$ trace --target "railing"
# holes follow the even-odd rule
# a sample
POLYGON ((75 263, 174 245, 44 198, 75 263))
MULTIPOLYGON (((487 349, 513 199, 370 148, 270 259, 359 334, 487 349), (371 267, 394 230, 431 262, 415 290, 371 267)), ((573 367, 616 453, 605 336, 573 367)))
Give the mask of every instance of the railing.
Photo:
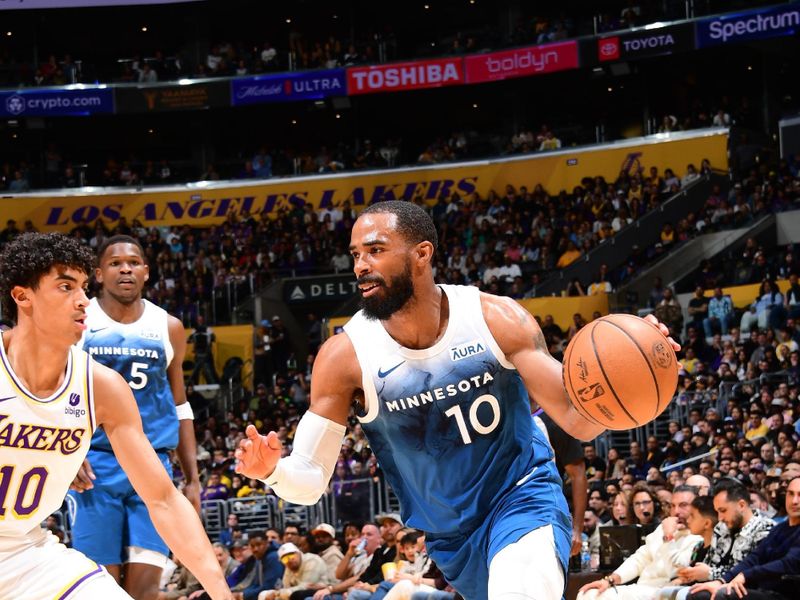
POLYGON ((337 485, 347 488, 341 493, 326 492, 316 504, 309 506, 292 504, 272 495, 212 500, 203 502, 201 515, 205 529, 212 539, 218 539, 220 531, 226 527, 228 515, 236 514, 239 521, 239 528, 245 531, 271 528, 282 529, 288 524, 295 524, 302 530, 310 531, 316 525, 323 522, 339 527, 348 521, 364 522, 374 519, 375 515, 389 509, 398 510, 395 496, 381 480, 375 481, 371 477, 332 483, 335 490, 337 485))

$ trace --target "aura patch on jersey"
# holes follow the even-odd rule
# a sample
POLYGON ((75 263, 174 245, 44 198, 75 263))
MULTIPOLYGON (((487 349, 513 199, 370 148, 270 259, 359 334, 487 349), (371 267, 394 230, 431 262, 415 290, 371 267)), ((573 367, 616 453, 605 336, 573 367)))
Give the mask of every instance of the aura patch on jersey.
POLYGON ((486 351, 486 345, 477 339, 449 348, 450 358, 453 362, 465 359, 475 355, 486 351))
POLYGON ((51 452, 58 452, 65 455, 70 455, 80 448, 82 439, 86 431, 85 427, 75 428, 52 427, 12 422, 7 420, 10 416, 0 414, 0 447, 4 447, 28 450, 51 452))

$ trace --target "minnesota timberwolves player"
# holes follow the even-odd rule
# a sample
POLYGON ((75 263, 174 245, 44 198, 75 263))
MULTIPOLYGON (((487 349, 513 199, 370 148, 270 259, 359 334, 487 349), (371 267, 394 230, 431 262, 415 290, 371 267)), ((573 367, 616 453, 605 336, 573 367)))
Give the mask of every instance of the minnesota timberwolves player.
MULTIPOLYGON (((186 480, 185 494, 199 510, 199 483, 191 408, 185 397, 182 366, 186 345, 184 328, 179 320, 141 297, 149 273, 142 246, 131 236, 117 235, 106 240, 98 250, 98 265, 95 276, 103 291, 87 308, 87 328, 80 345, 96 360, 123 375, 135 396, 146 434, 166 470, 171 473, 168 451, 176 448, 186 480)), ((135 492, 115 458, 105 432, 99 428, 93 437, 88 459, 95 480, 76 479, 75 488, 80 494, 71 493, 74 503, 73 546, 107 568, 135 600, 156 600, 161 574, 169 549, 158 535, 139 496, 135 492)))
POLYGON ((0 600, 118 600, 130 598, 101 567, 76 550, 67 548, 39 524, 60 505, 88 450, 95 427, 103 427, 117 459, 150 512, 153 521, 178 557, 198 578, 216 600, 230 600, 231 594, 201 523, 189 502, 176 490, 144 434, 131 388, 115 371, 93 361, 87 353, 74 345, 86 329, 86 308, 90 304, 85 292, 95 256, 81 241, 59 234, 27 233, 7 243, 0 253, 0 292, 5 316, 17 322, 13 328, 0 336, 0 574, 0 600))
POLYGON ((432 219, 420 208, 408 202, 388 201, 374 204, 361 213, 352 230, 350 248, 362 298, 362 310, 345 325, 345 334, 330 338, 321 349, 314 366, 310 411, 303 416, 295 435, 292 455, 279 460, 281 448, 274 431, 263 437, 250 425, 237 453, 239 472, 264 479, 281 497, 296 503, 314 503, 325 489, 337 459, 351 404, 357 401, 359 418, 389 483, 400 498, 404 521, 410 526, 426 531, 429 552, 450 582, 467 600, 532 598, 554 600, 562 597, 571 540, 570 519, 549 445, 530 417, 532 396, 564 430, 581 439, 593 439, 602 430, 578 414, 569 402, 562 382, 561 365, 549 355, 542 332, 531 315, 511 299, 484 294, 472 287, 435 285, 431 266, 438 239, 432 219))

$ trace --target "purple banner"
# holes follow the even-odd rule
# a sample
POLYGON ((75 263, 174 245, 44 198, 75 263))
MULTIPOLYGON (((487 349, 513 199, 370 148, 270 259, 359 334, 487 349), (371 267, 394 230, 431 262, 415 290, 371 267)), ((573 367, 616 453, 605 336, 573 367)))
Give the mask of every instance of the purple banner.
POLYGON ((100 88, 68 89, 27 89, 10 92, 6 91, 0 93, 0 117, 7 118, 13 118, 33 116, 85 116, 91 114, 110 113, 114 111, 113 94, 111 88, 100 88))
POLYGON ((231 80, 231 104, 236 106, 274 102, 285 102, 322 99, 333 96, 346 96, 345 71, 342 69, 326 70, 273 74, 231 80))

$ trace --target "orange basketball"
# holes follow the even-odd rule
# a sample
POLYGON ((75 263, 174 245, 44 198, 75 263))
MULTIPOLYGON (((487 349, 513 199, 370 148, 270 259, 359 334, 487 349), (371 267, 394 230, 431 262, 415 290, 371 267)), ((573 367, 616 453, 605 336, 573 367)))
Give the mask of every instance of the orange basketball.
POLYGON ((626 314, 615 314, 600 318, 583 327, 570 342, 565 352, 563 364, 563 379, 569 397, 576 410, 592 421, 612 430, 624 430, 644 425, 657 417, 668 405, 676 390, 678 373, 677 358, 669 342, 656 326, 641 318, 626 314))

